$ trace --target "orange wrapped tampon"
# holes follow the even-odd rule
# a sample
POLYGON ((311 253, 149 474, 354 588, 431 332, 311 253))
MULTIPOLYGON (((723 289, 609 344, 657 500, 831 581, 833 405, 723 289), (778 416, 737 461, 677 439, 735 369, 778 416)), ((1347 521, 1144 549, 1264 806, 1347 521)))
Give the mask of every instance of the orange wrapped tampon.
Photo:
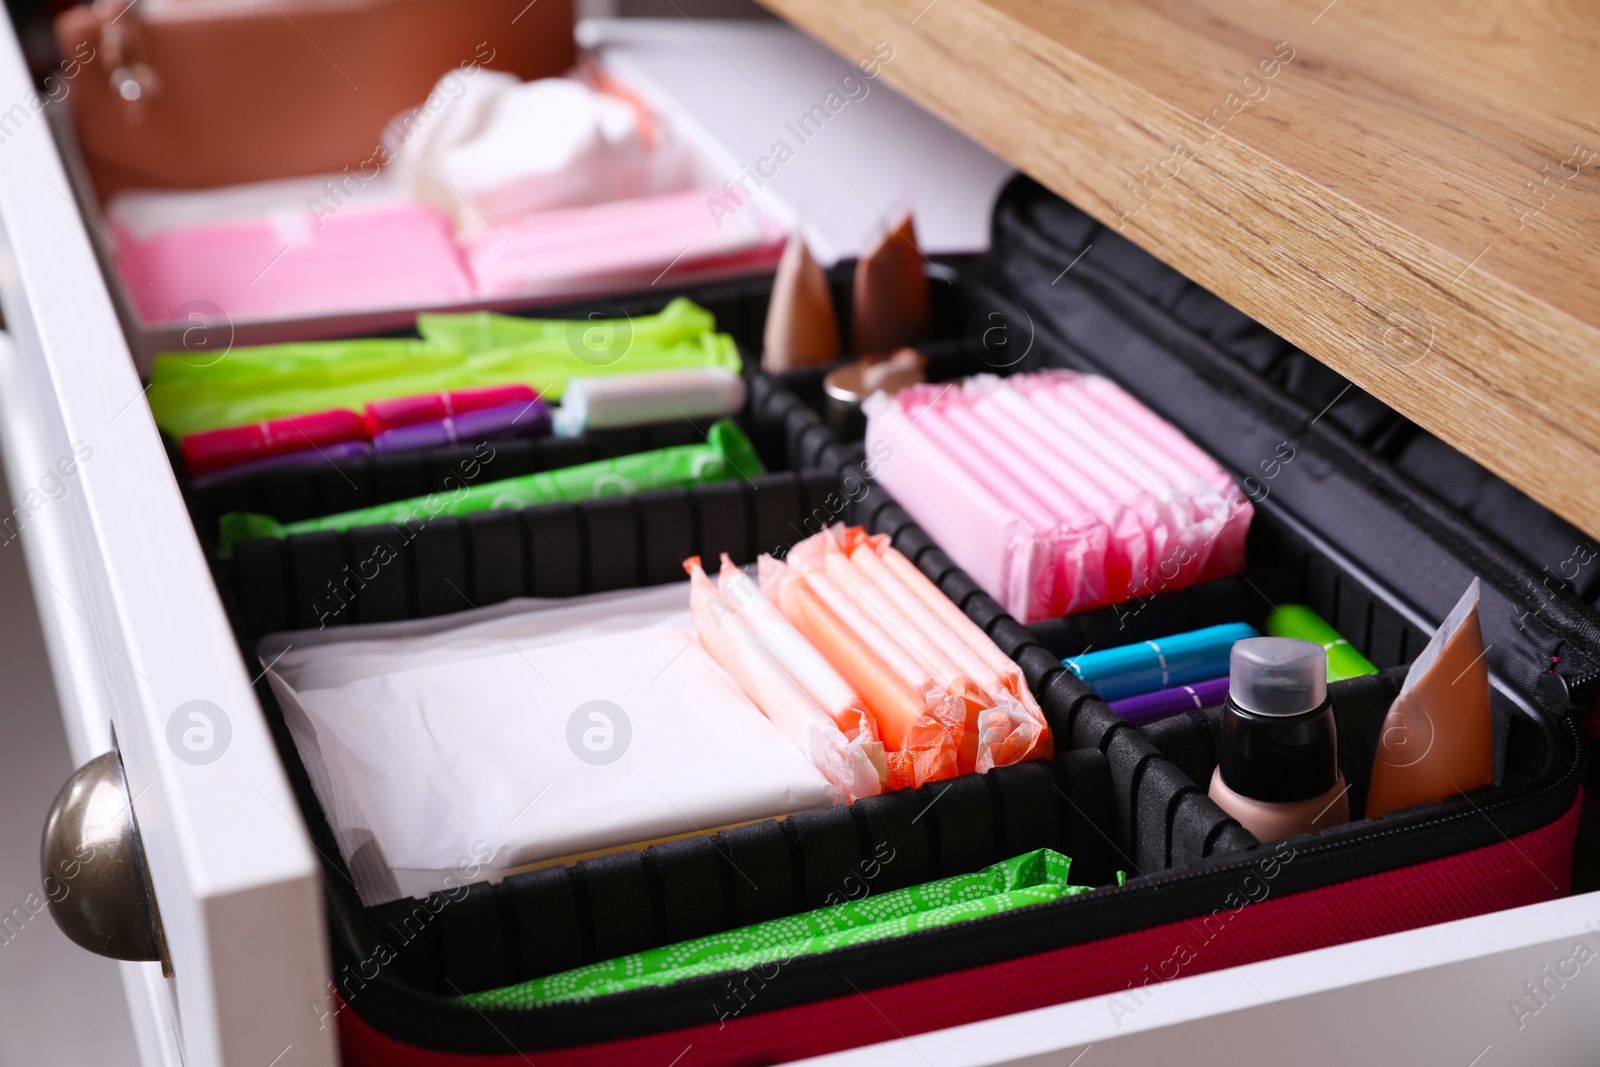
POLYGON ((755 631, 705 575, 697 556, 684 562, 691 580, 690 607, 697 635, 707 652, 761 711, 806 755, 846 802, 881 792, 885 775, 884 759, 874 761, 868 747, 878 745, 865 737, 848 740, 825 709, 766 651, 755 631))
MULTIPOLYGON (((949 713, 961 715, 963 726, 958 749, 958 767, 962 774, 977 770, 980 714, 995 704, 951 656, 923 623, 930 616, 919 606, 909 615, 853 562, 838 543, 841 526, 827 529, 791 548, 789 562, 810 577, 820 572, 828 588, 836 589, 857 613, 841 617, 872 647, 894 645, 928 678, 919 685, 926 690, 939 686, 954 702, 949 713)), ((823 586, 818 592, 827 599, 823 586)))
POLYGON ((927 698, 871 648, 826 604, 802 574, 766 555, 761 560, 761 582, 784 615, 832 664, 866 703, 877 723, 887 754, 891 787, 920 784, 957 774, 957 749, 962 723, 958 717, 943 723, 929 713, 927 698))
POLYGON ((954 611, 962 633, 920 596, 889 561, 890 552, 926 585, 925 594, 954 610, 954 605, 898 552, 889 547, 887 535, 868 537, 859 527, 843 531, 844 545, 856 569, 895 603, 904 617, 914 620, 947 654, 984 699, 978 701, 968 697, 968 709, 977 708, 976 718, 969 718, 968 729, 975 733, 976 769, 981 772, 996 766, 1053 753, 1050 734, 1039 708, 1015 664, 959 610, 954 611))
POLYGON ((763 594, 758 585, 723 552, 718 585, 720 591, 751 627, 766 650, 798 684, 812 695, 849 739, 864 735, 867 741, 878 741, 876 724, 865 704, 844 679, 821 654, 782 614, 763 594))

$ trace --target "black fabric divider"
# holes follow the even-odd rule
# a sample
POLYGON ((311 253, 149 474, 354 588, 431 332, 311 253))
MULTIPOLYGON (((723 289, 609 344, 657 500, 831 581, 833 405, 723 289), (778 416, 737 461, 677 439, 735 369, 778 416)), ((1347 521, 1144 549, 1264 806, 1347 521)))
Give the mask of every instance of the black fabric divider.
POLYGON ((460 610, 469 583, 466 576, 467 562, 472 555, 471 548, 464 540, 466 531, 459 519, 448 524, 432 524, 418 532, 413 548, 411 576, 415 602, 414 617, 428 617, 460 610))
POLYGON ((521 512, 525 541, 524 554, 532 563, 530 593, 538 597, 562 597, 578 595, 583 592, 585 573, 583 557, 586 544, 580 510, 572 503, 554 503, 527 509, 521 512))
MULTIPOLYGON (((1320 832, 1321 837, 1359 833, 1381 726, 1405 676, 1405 668, 1393 668, 1371 675, 1338 681, 1328 686, 1335 716, 1340 768, 1347 783, 1352 823, 1320 832)), ((1221 708, 1187 713, 1151 723, 1137 730, 1165 758, 1189 780, 1208 788, 1215 766, 1221 730, 1221 708)), ((1513 712, 1502 696, 1494 696, 1497 784, 1485 791, 1523 783, 1535 777, 1549 756, 1544 734, 1526 716, 1513 712)), ((1174 834, 1174 863, 1180 856, 1192 856, 1192 838, 1182 841, 1174 834)), ((1194 818, 1190 812, 1183 812, 1183 818, 1194 818)))
POLYGON ((634 429, 599 431, 576 438, 509 439, 406 452, 379 454, 314 463, 303 467, 239 475, 199 488, 189 487, 188 498, 198 528, 215 529, 215 521, 230 511, 250 511, 269 515, 285 523, 372 506, 489 481, 516 477, 646 450, 704 442, 710 422, 682 420, 634 429))
POLYGON ((885 856, 877 857, 885 860, 882 874, 874 884, 874 890, 880 892, 901 888, 929 880, 933 870, 930 831, 935 823, 922 817, 928 809, 926 798, 911 790, 898 790, 858 800, 851 808, 872 847, 865 850, 872 855, 880 843, 889 846, 892 862, 885 856))
POLYGON ((1059 803, 1058 818, 1068 843, 1074 879, 1090 885, 1102 885, 1114 880, 1116 872, 1127 868, 1109 831, 1114 819, 1109 763, 1097 749, 1066 751, 1056 758, 1062 769, 1056 784, 1059 803))
POLYGON ((1064 838, 1061 827, 1057 789, 1057 769, 1044 761, 1029 761, 1018 765, 1013 773, 989 775, 994 791, 998 793, 1002 815, 1001 853, 1011 855, 1048 847, 1059 847, 1064 838))
POLYGON ((682 560, 698 551, 713 572, 723 550, 741 564, 752 563, 762 551, 782 555, 789 545, 823 527, 840 508, 837 474, 825 471, 776 472, 762 477, 644 494, 435 519, 402 527, 380 526, 240 542, 232 559, 216 563, 247 640, 282 630, 429 616, 481 607, 517 596, 560 597, 683 580, 682 560))
POLYGON ((722 831, 718 836, 719 845, 736 876, 732 879, 734 920, 739 925, 746 925, 793 914, 796 909, 795 873, 791 850, 782 828, 776 821, 768 820, 722 831))
POLYGON ((555 866, 511 876, 502 883, 510 908, 497 914, 508 916, 516 925, 516 941, 523 973, 552 973, 578 966, 587 961, 578 895, 571 870, 562 866, 555 866))
MULTIPOLYGON (((1202 855, 1225 816, 1175 764, 1158 758, 1156 773, 1149 776, 1148 762, 1159 755, 1154 748, 1060 664, 1060 656, 1039 641, 1039 629, 1020 625, 935 546, 928 544, 912 560, 1021 667, 1055 736, 1057 749, 1094 749, 1105 754, 1109 763, 1115 818, 1103 824, 1115 829, 1111 846, 1119 857, 1120 868, 1136 874, 1168 868, 1172 856, 1202 855), (1177 822, 1180 807, 1188 816, 1177 822)), ((872 532, 894 532, 897 547, 903 537, 914 548, 925 535, 881 487, 874 486, 869 496, 879 498, 857 509, 856 516, 872 532)), ((1229 603, 1239 594, 1237 588, 1230 594, 1203 594, 1187 590, 1166 596, 1183 598, 1188 615, 1197 612, 1192 604, 1209 596, 1214 602, 1229 603)))
MULTIPOLYGON (((1204 842, 1205 834, 1186 842, 1179 839, 1182 832, 1193 827, 1175 822, 1179 805, 1184 800, 1203 791, 1172 761, 1158 756, 1146 762, 1138 773, 1135 800, 1135 854, 1142 871, 1162 870, 1172 865, 1173 851, 1192 854, 1196 842, 1204 842)), ((1208 832, 1212 824, 1202 819, 1202 829, 1208 832)))
MULTIPOLYGON (((405 975, 416 987, 439 993, 487 989, 654 947, 974 870, 1032 849, 1051 848, 1070 856, 1074 884, 1105 885, 1138 869, 1107 833, 1115 808, 1106 757, 1097 751, 1074 751, 1050 761, 1036 760, 859 800, 849 807, 836 806, 684 838, 510 876, 498 885, 474 884, 439 908, 435 944, 406 950, 405 975)), ((405 899, 369 909, 369 919, 389 931, 413 912, 427 917, 434 902, 405 899)))
POLYGON ((981 776, 966 775, 924 786, 923 792, 930 796, 929 807, 937 837, 935 856, 937 873, 942 877, 980 868, 1001 850, 997 837, 998 823, 988 785, 981 776))
MULTIPOLYGON (((1295 600, 1291 592, 1296 576, 1284 566, 1254 568, 1238 575, 1069 616, 1044 620, 1029 625, 1035 639, 1059 658, 1074 657, 1089 649, 1100 649, 1172 635, 1221 622, 1246 622, 1261 630, 1273 604, 1295 600)), ((1252 559, 1261 553, 1250 553, 1252 559)))
POLYGON ((578 503, 586 531, 588 574, 586 586, 589 591, 600 592, 629 588, 641 584, 640 566, 641 550, 638 536, 634 502, 630 497, 607 497, 578 503))
POLYGON ((751 556, 750 506, 746 500, 746 486, 738 482, 726 482, 697 488, 694 499, 697 506, 700 543, 698 554, 708 563, 716 560, 719 551, 727 551, 737 561, 747 561, 751 556))
MULTIPOLYGON (((649 585, 669 583, 683 579, 683 560, 699 552, 698 534, 694 518, 693 502, 688 491, 680 487, 640 493, 635 499, 635 511, 639 525, 640 583, 649 585)), ((775 484, 786 485, 791 492, 799 489, 790 480, 781 480, 775 484)), ((709 567, 715 561, 705 561, 709 567)))
POLYGON ((1098 749, 1098 735, 1088 744, 1078 745, 1075 722, 1078 710, 1090 701, 1099 702, 1094 690, 1069 671, 1063 670, 1050 676, 1035 693, 1059 749, 1067 746, 1098 749))
MULTIPOLYGON (((1223 833, 1230 827, 1249 837, 1236 822, 1224 814, 1204 793, 1205 785, 1201 784, 1193 792, 1185 791, 1178 796, 1176 809, 1172 816, 1172 830, 1169 836, 1168 866, 1175 868, 1186 867, 1199 862, 1208 855, 1223 833)), ((1254 843, 1247 840, 1233 848, 1249 848, 1254 843)), ((1192 781, 1197 780, 1184 769, 1185 775, 1192 781)))
MULTIPOLYGON (((651 847, 643 855, 654 874, 652 882, 660 899, 662 942, 668 944, 711 934, 731 925, 733 909, 728 899, 724 874, 730 864, 706 836, 698 834, 651 847)), ((558 966, 545 970, 530 966, 526 974, 531 976, 566 969, 558 966)))
MULTIPOLYGON (((345 621, 354 621, 354 611, 347 610, 348 602, 355 600, 355 588, 346 567, 345 538, 331 532, 317 532, 292 540, 285 545, 289 582, 285 583, 294 593, 288 619, 273 624, 272 629, 319 626, 325 611, 345 616, 345 621)), ((253 613, 247 607, 246 617, 253 613)), ((256 579, 268 577, 257 574, 256 579)), ((261 557, 257 563, 266 563, 261 557)))
POLYGON ((861 836, 855 819, 848 808, 837 805, 791 816, 784 825, 792 834, 802 878, 800 907, 813 909, 838 900, 847 890, 841 882, 857 876, 857 867, 862 861, 861 836))
MULTIPOLYGON (((394 958, 392 966, 403 982, 434 993, 444 966, 440 957, 433 949, 430 935, 435 914, 429 903, 408 898, 403 898, 368 910, 367 916, 377 940, 389 946, 394 958)), ((442 910, 446 900, 441 896, 434 901, 442 910)))
POLYGON ((961 570, 936 546, 931 546, 913 560, 932 578, 935 573, 941 576, 934 579, 946 596, 963 609, 984 630, 1003 613, 997 602, 988 596, 965 572, 961 570))
POLYGON ((1140 817, 1146 813, 1138 804, 1141 780, 1149 762, 1160 753, 1137 729, 1120 722, 1104 735, 1102 745, 1111 773, 1118 839, 1137 865, 1135 873, 1145 874, 1160 869, 1160 864, 1149 862, 1151 850, 1143 846, 1152 838, 1159 838, 1164 842, 1166 829, 1159 822, 1152 826, 1143 825, 1140 817))
POLYGON ((516 942, 503 936, 496 886, 488 883, 478 883, 466 887, 461 907, 445 907, 437 914, 446 983, 459 986, 461 982, 490 982, 496 985, 506 984, 516 972, 511 963, 509 952, 516 942))
MULTIPOLYGON (((655 945, 657 941, 650 887, 643 860, 638 853, 625 851, 577 862, 572 870, 586 898, 590 917, 589 927, 594 959, 607 959, 655 945)), ((502 931, 484 933, 501 941, 509 940, 502 931)))
POLYGON ((1065 669, 1062 665, 1060 659, 1038 644, 1030 642, 1013 651, 1011 658, 1017 662, 1029 687, 1036 691, 1042 687, 1051 673, 1065 669))
POLYGON ((1146 733, 1163 753, 1169 758, 1197 785, 1208 785, 1208 776, 1216 765, 1218 759, 1214 736, 1204 715, 1200 712, 1184 712, 1146 727, 1146 733))

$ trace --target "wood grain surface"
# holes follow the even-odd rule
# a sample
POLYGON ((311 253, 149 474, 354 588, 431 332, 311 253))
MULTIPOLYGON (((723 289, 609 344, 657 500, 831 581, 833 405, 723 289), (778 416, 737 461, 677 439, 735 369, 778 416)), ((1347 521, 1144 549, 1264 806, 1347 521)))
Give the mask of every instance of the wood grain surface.
POLYGON ((764 5, 850 59, 871 59, 879 41, 895 52, 879 74, 894 86, 1169 264, 1245 311, 1592 534, 1600 535, 1600 5, 1577 0, 1232 0, 762 0, 764 5))

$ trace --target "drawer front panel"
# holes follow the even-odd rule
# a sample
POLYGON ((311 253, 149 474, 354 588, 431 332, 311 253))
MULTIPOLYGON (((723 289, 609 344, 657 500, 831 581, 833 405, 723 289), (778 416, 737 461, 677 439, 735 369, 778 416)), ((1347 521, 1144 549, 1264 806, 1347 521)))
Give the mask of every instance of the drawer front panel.
MULTIPOLYGON (((327 968, 321 893, 313 856, 164 453, 87 235, 90 222, 80 211, 9 21, 0 36, 0 99, 14 103, 0 129, 0 301, 12 342, 0 348, 0 430, 16 510, 0 519, 0 540, 20 542, 26 552, 75 761, 81 763, 115 745, 122 757, 176 976, 127 984, 141 1034, 173 1034, 187 1064, 326 1065, 335 1062, 332 1028, 321 1019, 327 968)), ((174 1043, 145 1040, 146 1051, 174 1043)))

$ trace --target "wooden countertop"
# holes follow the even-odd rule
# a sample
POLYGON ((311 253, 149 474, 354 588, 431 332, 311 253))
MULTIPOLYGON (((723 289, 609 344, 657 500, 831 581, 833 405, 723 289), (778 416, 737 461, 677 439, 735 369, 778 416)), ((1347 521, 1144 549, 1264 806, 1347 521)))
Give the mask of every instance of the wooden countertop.
POLYGON ((878 41, 894 49, 880 75, 892 85, 1169 264, 1245 311, 1592 534, 1600 535, 1600 8, 1577 0, 1233 0, 760 0, 849 59, 872 60, 878 41))

